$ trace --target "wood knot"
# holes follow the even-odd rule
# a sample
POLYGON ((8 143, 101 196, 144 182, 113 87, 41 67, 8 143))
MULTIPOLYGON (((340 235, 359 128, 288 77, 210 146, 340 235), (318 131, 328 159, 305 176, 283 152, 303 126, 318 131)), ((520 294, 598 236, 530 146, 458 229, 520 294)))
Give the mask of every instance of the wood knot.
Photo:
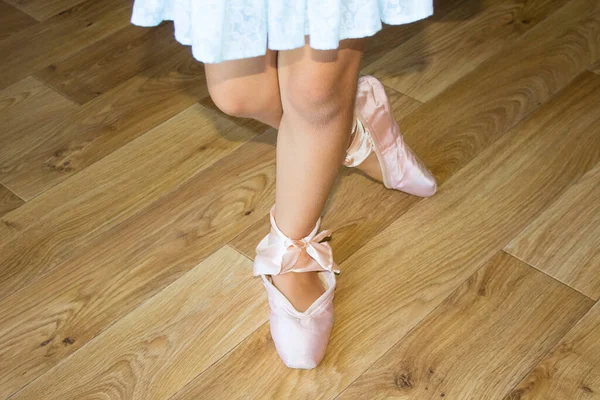
POLYGON ((70 345, 76 342, 75 341, 75 340, 71 338, 67 337, 62 340, 62 343, 66 345, 70 345))
POLYGON ((412 379, 411 373, 407 373, 405 374, 403 373, 396 376, 394 381, 396 386, 400 389, 412 389, 413 385, 412 386, 411 377, 412 379))

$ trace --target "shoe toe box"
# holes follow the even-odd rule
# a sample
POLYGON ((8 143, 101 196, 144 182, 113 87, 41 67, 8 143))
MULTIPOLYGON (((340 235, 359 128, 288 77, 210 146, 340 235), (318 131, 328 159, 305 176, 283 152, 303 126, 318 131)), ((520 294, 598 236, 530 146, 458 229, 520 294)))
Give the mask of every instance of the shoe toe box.
POLYGON ((290 316, 274 315, 271 316, 271 333, 275 346, 280 357, 286 366, 290 368, 303 369, 311 369, 316 367, 324 357, 332 328, 333 322, 333 314, 328 312, 320 314, 318 318, 298 318, 290 316))

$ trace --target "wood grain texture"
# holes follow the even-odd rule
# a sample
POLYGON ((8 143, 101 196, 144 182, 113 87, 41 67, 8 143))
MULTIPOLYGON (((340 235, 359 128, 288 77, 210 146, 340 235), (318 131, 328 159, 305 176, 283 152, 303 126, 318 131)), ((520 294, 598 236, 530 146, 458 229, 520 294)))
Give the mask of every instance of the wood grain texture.
POLYGON ((44 20, 68 10, 85 1, 83 0, 3 0, 33 17, 39 21, 44 20))
POLYGON ((142 134, 186 109, 207 93, 203 67, 190 56, 188 50, 180 47, 178 55, 164 61, 142 74, 134 76, 103 95, 79 108, 76 112, 51 127, 39 126, 30 134, 36 139, 34 146, 20 146, 11 153, 9 161, 0 164, 0 179, 21 197, 28 200, 40 194, 116 150, 142 134))
POLYGON ((69 56, 91 45, 130 24, 131 10, 131 0, 87 0, 82 3, 16 34, 0 42, 0 52, 4 60, 0 64, 0 90, 51 64, 69 56))
POLYGON ((510 47, 501 51, 447 89, 402 120, 400 124, 413 149, 442 183, 502 135, 562 89, 600 56, 600 3, 594 0, 573 0, 512 43, 510 47), (446 150, 442 152, 434 150, 442 144, 446 150))
POLYGON ((597 303, 582 319, 538 365, 521 381, 519 385, 506 396, 503 400, 529 400, 533 399, 546 400, 587 400, 600 399, 600 336, 600 303, 597 303))
MULTIPOLYGON (((0 185, 0 217, 17 208, 24 204, 24 201, 17 196, 5 187, 2 185, 0 185)), ((2 234, 0 234, 0 238, 2 238, 2 234)))
POLYGON ((513 1, 493 2, 478 4, 468 4, 455 10, 443 18, 436 24, 431 25, 410 40, 402 44, 363 70, 366 73, 377 75, 383 82, 404 93, 423 101, 428 101, 504 47, 565 3, 545 0, 525 3, 517 0, 513 1))
POLYGON ((0 0, 0 41, 1 41, 16 33, 37 23, 37 21, 33 18, 14 7, 0 0))
POLYGON ((92 46, 76 53, 71 57, 54 63, 36 73, 36 77, 77 103, 83 104, 110 90, 119 84, 163 61, 167 60, 181 52, 181 46, 174 38, 173 25, 165 23, 154 29, 143 28, 130 25, 99 41, 92 46))
POLYGON ((0 358, 4 361, 0 365, 0 398, 9 395, 42 374, 79 349, 111 325, 200 263, 269 211, 273 203, 275 172, 273 161, 275 132, 271 131, 240 147, 176 189, 126 221, 91 241, 86 251, 67 259, 51 271, 25 287, 0 301, 0 358))
POLYGON ((108 231, 183 184, 198 173, 232 152, 255 135, 237 126, 211 111, 198 105, 194 105, 71 178, 67 183, 58 186, 31 201, 24 207, 3 217, 0 221, 20 232, 0 242, 0 298, 6 297, 54 268, 66 259, 86 250, 93 238, 108 231))
POLYGON ((440 93, 463 76, 472 71, 486 60, 513 42, 525 32, 535 26, 549 15, 564 5, 567 1, 540 0, 532 1, 515 0, 497 1, 493 0, 462 6, 447 15, 435 24, 429 25, 417 35, 394 49, 362 70, 365 73, 377 76, 383 83, 422 102, 426 102, 440 93))
POLYGON ((28 77, 5 89, 0 92, 0 182, 17 168, 17 162, 14 157, 24 149, 30 151, 34 150, 36 144, 48 131, 58 126, 63 119, 77 111, 78 106, 34 78, 28 77))
POLYGON ((436 196, 418 203, 341 264, 336 295, 336 322, 325 358, 317 369, 307 371, 289 370, 281 363, 272 345, 262 346, 269 341, 268 326, 264 326, 186 387, 175 399, 190 399, 233 392, 232 398, 277 398, 284 394, 293 398, 329 398, 341 392, 408 332, 417 325, 466 279, 482 266, 571 184, 589 170, 600 160, 599 131, 600 103, 593 101, 600 92, 600 77, 587 72, 561 92, 528 119, 505 135, 446 182, 436 196), (564 162, 565 155, 569 155, 569 162, 564 162))
POLYGON ((600 165, 597 165, 576 183, 550 207, 506 246, 505 250, 531 265, 576 289, 595 300, 600 299, 600 165))
POLYGON ((435 13, 428 18, 408 24, 396 25, 391 25, 383 24, 382 30, 367 39, 366 46, 361 66, 367 66, 383 56, 393 49, 405 42, 441 19, 451 11, 460 7, 477 7, 481 0, 433 0, 435 13))
POLYGON ((598 59, 590 68, 591 71, 597 74, 600 74, 600 59, 598 59))
POLYGON ((464 283, 427 317, 343 392, 339 399, 382 399, 386 398, 405 399, 500 399, 540 360, 594 304, 592 300, 501 251, 464 283))
MULTIPOLYGON (((334 234, 330 243, 334 249, 337 263, 341 263, 376 234, 382 230, 417 202, 419 198, 395 191, 386 189, 381 183, 368 178, 355 169, 343 168, 329 200, 323 213, 322 227, 333 230, 334 234), (372 206, 377 203, 377 207, 372 206)), ((265 215, 259 222, 241 233, 231 242, 232 246, 250 258, 254 260, 256 244, 270 231, 269 215, 265 215)), ((397 118, 407 115, 417 109, 422 104, 417 101, 388 88, 386 92, 397 118)))
POLYGON ((248 259, 226 246, 195 267, 110 328, 67 360, 25 388, 11 399, 75 399, 79 400, 103 398, 120 399, 167 399, 261 325, 268 317, 267 299, 260 281, 253 278, 250 273, 252 266, 248 259))

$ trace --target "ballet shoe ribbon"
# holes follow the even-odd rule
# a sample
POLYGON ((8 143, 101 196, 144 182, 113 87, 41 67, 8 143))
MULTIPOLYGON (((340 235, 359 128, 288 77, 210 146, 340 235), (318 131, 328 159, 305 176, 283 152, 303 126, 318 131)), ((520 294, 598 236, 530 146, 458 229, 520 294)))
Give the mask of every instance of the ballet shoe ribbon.
POLYGON ((332 234, 328 229, 317 234, 320 219, 311 233, 303 239, 290 239, 280 231, 275 223, 272 209, 271 215, 272 231, 258 244, 254 265, 254 275, 275 275, 293 272, 326 271, 340 273, 333 259, 332 250, 328 242, 321 242, 332 234), (301 257, 305 253, 310 257, 301 257))

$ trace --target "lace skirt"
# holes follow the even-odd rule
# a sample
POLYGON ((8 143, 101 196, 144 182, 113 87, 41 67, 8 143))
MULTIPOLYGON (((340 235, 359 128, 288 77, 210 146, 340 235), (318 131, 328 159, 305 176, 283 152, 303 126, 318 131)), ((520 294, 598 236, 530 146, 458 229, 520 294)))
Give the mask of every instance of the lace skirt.
POLYGON ((193 56, 201 62, 214 63, 229 60, 265 55, 267 47, 273 50, 288 50, 304 46, 305 35, 309 35, 309 43, 312 48, 326 50, 338 48, 339 40, 371 36, 382 28, 382 22, 395 25, 408 23, 428 17, 433 13, 433 0, 135 0, 131 21, 136 26, 155 26, 166 20, 174 21, 175 37, 178 42, 192 47, 193 56))

